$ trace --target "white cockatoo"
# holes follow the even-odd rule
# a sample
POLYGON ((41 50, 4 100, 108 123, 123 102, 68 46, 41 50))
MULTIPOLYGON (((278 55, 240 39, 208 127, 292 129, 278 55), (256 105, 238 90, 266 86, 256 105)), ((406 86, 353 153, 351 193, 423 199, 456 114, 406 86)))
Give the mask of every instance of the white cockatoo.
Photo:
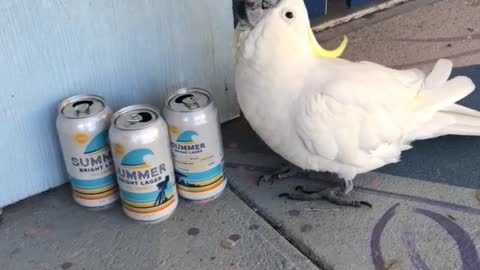
POLYGON ((474 90, 475 86, 469 78, 460 76, 449 80, 453 64, 448 60, 439 60, 430 74, 426 75, 418 69, 396 70, 370 62, 353 62, 338 58, 346 47, 347 41, 346 37, 337 49, 330 51, 323 49, 318 43, 311 28, 304 0, 238 0, 236 9, 239 20, 236 31, 237 47, 235 82, 238 101, 245 117, 253 129, 271 149, 293 165, 269 176, 264 176, 262 180, 273 180, 291 176, 300 169, 309 171, 328 172, 335 174, 345 181, 345 188, 327 189, 316 193, 300 194, 286 194, 289 199, 306 200, 324 199, 337 204, 357 206, 368 203, 349 199, 347 195, 353 188, 352 181, 356 175, 374 170, 387 164, 398 162, 402 151, 409 149, 412 141, 447 135, 480 135, 480 112, 455 104, 474 90))

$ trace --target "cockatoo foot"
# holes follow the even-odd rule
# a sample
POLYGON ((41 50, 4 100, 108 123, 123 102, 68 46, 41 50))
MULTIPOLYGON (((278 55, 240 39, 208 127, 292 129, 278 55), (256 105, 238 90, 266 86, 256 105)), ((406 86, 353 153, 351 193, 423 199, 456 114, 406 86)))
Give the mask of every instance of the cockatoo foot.
POLYGON ((325 200, 337 205, 358 207, 365 206, 372 208, 372 206, 369 202, 353 200, 345 196, 345 191, 338 187, 334 188, 328 188, 314 191, 312 190, 307 190, 302 186, 298 186, 294 189, 304 194, 297 194, 283 193, 278 196, 280 197, 284 197, 291 200, 306 201, 312 201, 325 200))
POLYGON ((272 184, 276 181, 288 178, 295 175, 300 172, 300 169, 297 167, 290 164, 280 169, 269 175, 264 175, 258 178, 257 185, 260 185, 261 182, 268 182, 272 184))

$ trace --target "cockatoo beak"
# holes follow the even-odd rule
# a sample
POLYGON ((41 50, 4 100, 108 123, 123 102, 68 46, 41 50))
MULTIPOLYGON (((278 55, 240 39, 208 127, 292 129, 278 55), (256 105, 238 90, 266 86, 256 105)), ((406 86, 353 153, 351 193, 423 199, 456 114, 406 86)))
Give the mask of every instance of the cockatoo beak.
POLYGON ((310 31, 307 31, 308 35, 307 39, 308 39, 309 46, 310 50, 314 55, 318 57, 329 58, 337 58, 341 56, 345 50, 348 42, 348 39, 345 35, 341 43, 336 49, 332 50, 327 50, 321 47, 317 41, 312 31, 308 30, 310 31))
POLYGON ((276 6, 281 0, 235 0, 235 11, 241 25, 250 27, 251 28, 255 27, 261 20, 268 11, 270 9, 276 6))

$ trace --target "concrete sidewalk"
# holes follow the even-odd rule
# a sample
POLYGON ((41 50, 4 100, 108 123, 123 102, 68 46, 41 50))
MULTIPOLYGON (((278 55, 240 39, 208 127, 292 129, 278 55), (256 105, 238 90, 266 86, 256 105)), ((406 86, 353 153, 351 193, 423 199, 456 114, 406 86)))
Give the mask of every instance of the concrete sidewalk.
MULTIPOLYGON (((466 137, 447 137, 416 143, 413 149, 405 153, 401 162, 355 178, 354 198, 371 201, 373 209, 342 208, 323 202, 293 202, 277 197, 280 193, 293 191, 295 186, 323 187, 325 182, 302 175, 271 185, 256 186, 256 178, 279 167, 282 161, 254 133, 244 119, 240 118, 224 125, 223 130, 227 169, 230 186, 220 198, 208 204, 197 204, 182 200, 175 214, 166 222, 150 225, 140 224, 127 218, 118 205, 108 210, 96 212, 87 210, 73 203, 68 186, 58 188, 6 208, 0 219, 0 264, 2 270, 45 269, 219 269, 233 270, 272 269, 399 270, 453 269, 480 270, 480 195, 476 192, 480 187, 480 138, 466 137), (233 246, 221 245, 228 239, 233 246)), ((418 67, 428 70, 437 58, 444 57, 454 60, 455 73, 470 76, 480 88, 480 4, 477 0, 447 0, 441 1, 417 0, 317 34, 325 47, 333 47, 346 32, 351 40, 344 58, 356 60, 368 60, 394 67, 418 67)), ((461 102, 480 110, 480 90, 461 102)))
POLYGON ((263 174, 272 172, 281 166, 282 160, 276 154, 250 153, 228 150, 228 171, 231 176, 231 185, 251 206, 257 208, 262 216, 273 225, 286 237, 294 242, 295 246, 319 265, 331 266, 332 269, 480 269, 480 260, 476 249, 480 244, 480 203, 476 197, 476 190, 434 183, 379 173, 370 173, 358 176, 355 181, 356 187, 352 195, 355 199, 370 201, 374 208, 343 208, 324 202, 296 202, 277 197, 283 192, 294 192, 295 186, 302 185, 311 189, 318 189, 326 186, 321 177, 311 178, 300 175, 272 184, 263 184, 257 187, 254 180, 263 174))
POLYGON ((218 200, 205 204, 198 204, 182 201, 173 216, 165 222, 150 225, 140 224, 126 217, 118 205, 110 209, 102 211, 91 211, 78 206, 72 201, 69 188, 62 187, 30 199, 5 209, 0 224, 0 255, 1 269, 5 270, 102 269, 176 269, 180 270, 191 269, 299 269, 317 269, 313 264, 252 210, 228 190, 218 200), (232 248, 222 244, 228 238, 237 244, 232 248))

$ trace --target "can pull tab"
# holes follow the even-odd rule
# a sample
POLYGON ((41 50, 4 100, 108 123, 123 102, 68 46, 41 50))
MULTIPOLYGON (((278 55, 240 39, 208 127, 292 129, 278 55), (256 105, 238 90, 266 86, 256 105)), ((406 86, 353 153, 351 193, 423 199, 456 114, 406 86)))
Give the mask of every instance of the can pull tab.
POLYGON ((133 125, 137 123, 142 122, 143 118, 140 114, 132 114, 129 119, 125 120, 131 125, 133 125))
POLYGON ((131 125, 133 125, 139 123, 143 123, 148 122, 152 120, 152 115, 149 113, 145 112, 141 112, 139 113, 135 113, 131 115, 130 115, 129 119, 125 120, 131 125))
POLYGON ((82 114, 80 113, 87 114, 90 112, 90 106, 94 103, 90 101, 81 101, 79 102, 75 102, 77 103, 73 104, 73 108, 74 108, 77 115, 78 115, 82 114))
POLYGON ((191 110, 200 108, 200 106, 196 99, 195 99, 194 95, 190 94, 186 94, 179 97, 175 100, 177 102, 175 103, 180 103, 184 104, 187 108, 191 110))
POLYGON ((187 108, 190 109, 196 109, 200 108, 200 106, 196 100, 194 99, 193 98, 191 102, 183 102, 185 106, 189 107, 187 108))

